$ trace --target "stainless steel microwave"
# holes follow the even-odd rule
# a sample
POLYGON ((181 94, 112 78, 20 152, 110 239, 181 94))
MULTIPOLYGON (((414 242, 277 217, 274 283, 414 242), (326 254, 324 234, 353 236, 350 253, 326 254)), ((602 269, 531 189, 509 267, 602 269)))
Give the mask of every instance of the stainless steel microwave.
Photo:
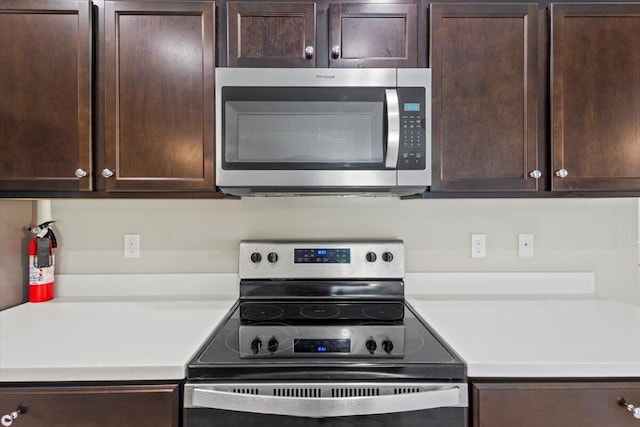
POLYGON ((225 193, 236 195, 338 194, 405 195, 421 193, 431 184, 431 69, 328 69, 216 68, 216 185, 225 193))

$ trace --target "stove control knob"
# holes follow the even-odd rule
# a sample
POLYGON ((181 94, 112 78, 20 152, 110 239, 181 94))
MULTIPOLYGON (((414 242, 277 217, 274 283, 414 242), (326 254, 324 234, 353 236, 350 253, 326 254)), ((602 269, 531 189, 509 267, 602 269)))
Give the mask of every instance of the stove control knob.
POLYGON ((260 339, 259 338, 255 338, 252 342, 251 344, 251 348, 254 355, 255 354, 259 353, 262 347, 262 343, 260 339))
POLYGON ((391 353, 393 349, 393 345, 391 341, 389 340, 384 340, 382 343, 382 347, 384 351, 388 354, 390 354, 391 353))
POLYGON ((393 261, 393 254, 390 252, 384 252, 382 255, 382 257, 383 261, 388 263, 392 261, 393 261))
POLYGON ((372 339, 368 339, 365 344, 366 348, 369 352, 372 356, 377 348, 377 345, 375 341, 372 339))
POLYGON ((377 255, 373 252, 367 252, 365 256, 366 260, 371 263, 375 262, 377 259, 377 255))
POLYGON ((270 252, 267 256, 268 261, 273 264, 277 262, 278 260, 278 254, 274 252, 270 252))
POLYGON ((271 354, 273 354, 277 351, 279 343, 278 343, 277 339, 273 338, 271 338, 268 343, 268 349, 271 354))
POLYGON ((250 257, 252 263, 256 264, 261 262, 262 258, 262 255, 258 252, 253 252, 250 257))

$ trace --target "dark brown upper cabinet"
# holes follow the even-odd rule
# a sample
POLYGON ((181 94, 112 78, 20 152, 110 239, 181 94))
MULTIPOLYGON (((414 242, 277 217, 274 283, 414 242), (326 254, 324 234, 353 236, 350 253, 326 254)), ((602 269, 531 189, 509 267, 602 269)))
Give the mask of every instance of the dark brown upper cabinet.
POLYGON ((329 5, 329 54, 331 67, 418 67, 418 14, 416 4, 337 3, 329 5))
POLYGON ((640 4, 556 4, 551 7, 552 30, 551 51, 552 105, 552 190, 640 191, 640 4))
POLYGON ((107 1, 105 5, 105 133, 106 165, 100 172, 105 178, 107 191, 151 191, 214 190, 214 4, 210 2, 153 2, 107 1))
POLYGON ((432 132, 433 176, 432 191, 495 191, 538 191, 544 171, 543 164, 538 157, 538 49, 538 9, 536 4, 431 4, 431 37, 430 60, 433 82, 432 88, 433 127, 432 132))
POLYGON ((227 7, 227 62, 229 67, 312 67, 321 66, 342 67, 416 67, 418 63, 418 9, 415 3, 392 3, 388 4, 348 3, 323 4, 295 2, 228 2, 227 7))
POLYGON ((4 0, 0 5, 0 190, 92 190, 91 145, 91 2, 85 1, 4 0))
POLYGON ((228 67, 281 67, 285 68, 300 67, 316 67, 316 50, 315 3, 276 3, 254 2, 228 2, 227 6, 228 26, 228 67))

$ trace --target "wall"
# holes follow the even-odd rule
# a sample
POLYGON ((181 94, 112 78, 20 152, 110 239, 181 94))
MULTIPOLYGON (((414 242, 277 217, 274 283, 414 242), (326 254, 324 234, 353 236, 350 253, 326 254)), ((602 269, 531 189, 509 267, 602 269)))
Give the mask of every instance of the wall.
POLYGON ((638 204, 636 199, 407 200, 379 198, 306 197, 302 198, 250 198, 237 200, 53 200, 52 208, 60 243, 57 259, 57 273, 140 273, 237 272, 237 245, 240 239, 297 238, 400 238, 405 240, 408 272, 543 271, 595 271, 597 294, 640 305, 638 273, 638 204), (124 233, 139 233, 141 237, 141 258, 123 259, 123 237, 124 233), (533 233, 535 237, 535 258, 519 258, 517 252, 517 233, 533 233), (470 258, 470 233, 485 233, 487 237, 487 259, 470 258))
POLYGON ((14 200, 0 200, 0 310, 22 303, 27 300, 28 262, 27 257, 29 240, 32 236, 26 231, 31 224, 34 217, 34 203, 30 201, 14 200))

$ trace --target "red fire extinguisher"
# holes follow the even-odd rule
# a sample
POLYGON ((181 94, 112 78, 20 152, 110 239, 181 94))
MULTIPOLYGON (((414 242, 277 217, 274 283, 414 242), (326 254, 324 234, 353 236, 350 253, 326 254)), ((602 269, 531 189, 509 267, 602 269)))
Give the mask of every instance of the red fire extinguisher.
POLYGON ((54 293, 54 267, 55 259, 53 249, 57 247, 57 242, 50 225, 55 221, 49 221, 29 229, 36 237, 30 241, 29 248, 29 302, 43 302, 53 299, 54 293))

